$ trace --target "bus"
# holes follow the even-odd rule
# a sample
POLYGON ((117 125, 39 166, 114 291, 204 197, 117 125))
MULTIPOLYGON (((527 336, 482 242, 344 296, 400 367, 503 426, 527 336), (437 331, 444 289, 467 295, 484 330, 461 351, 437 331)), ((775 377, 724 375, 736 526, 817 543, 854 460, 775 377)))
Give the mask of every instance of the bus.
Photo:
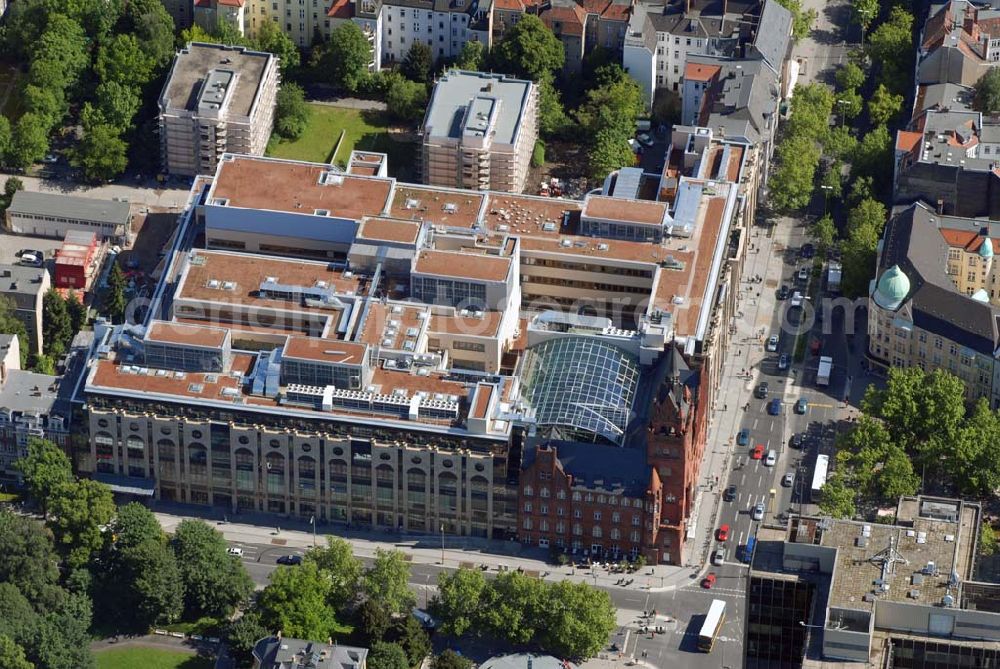
POLYGON ((814 504, 819 501, 822 494, 821 490, 827 480, 829 465, 829 456, 821 454, 817 456, 816 466, 815 464, 811 488, 811 500, 814 504))
POLYGON ((749 564, 751 562, 755 546, 756 540, 754 536, 749 536, 745 545, 743 549, 742 556, 742 561, 749 564))
POLYGON ((720 633, 725 619, 725 612, 726 604, 723 600, 714 599, 711 603, 707 614, 698 636, 697 646, 699 650, 706 653, 711 652, 720 633))

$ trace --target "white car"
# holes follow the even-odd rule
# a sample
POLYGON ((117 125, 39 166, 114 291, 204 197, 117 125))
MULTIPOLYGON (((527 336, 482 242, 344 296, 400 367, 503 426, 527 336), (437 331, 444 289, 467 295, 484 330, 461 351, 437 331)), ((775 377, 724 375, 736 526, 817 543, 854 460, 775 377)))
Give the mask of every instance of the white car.
POLYGON ((769 352, 776 352, 778 348, 779 338, 776 334, 769 337, 767 342, 766 349, 769 352))
POLYGON ((717 548, 713 553, 711 559, 712 564, 718 566, 723 564, 725 560, 726 554, 726 548, 717 548))
POLYGON ((776 452, 772 449, 767 452, 764 462, 765 466, 774 466, 776 463, 776 452))
POLYGON ((234 546, 227 549, 227 553, 232 556, 234 556, 238 558, 242 558, 243 554, 243 549, 240 547, 234 546))
POLYGON ((802 267, 797 274, 797 279, 803 282, 807 281, 809 277, 810 271, 808 267, 802 267))
POLYGON ((764 514, 764 504, 758 504, 752 508, 752 519, 756 521, 762 521, 764 514))
POLYGON ((638 142, 645 146, 651 146, 653 143, 653 141, 649 134, 645 133, 639 133, 636 138, 638 142))
POLYGON ((799 291, 795 291, 792 296, 791 301, 791 307, 801 307, 803 302, 803 294, 799 291))

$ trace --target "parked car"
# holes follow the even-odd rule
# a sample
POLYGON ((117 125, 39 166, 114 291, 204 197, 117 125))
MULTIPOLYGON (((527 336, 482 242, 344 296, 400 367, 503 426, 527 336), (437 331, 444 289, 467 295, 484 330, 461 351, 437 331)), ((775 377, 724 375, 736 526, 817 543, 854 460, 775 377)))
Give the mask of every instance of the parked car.
POLYGON ((751 459, 755 460, 759 460, 763 459, 764 454, 765 450, 763 444, 757 444, 752 450, 750 455, 751 459))
POLYGON ((782 404, 780 398, 773 398, 768 404, 767 409, 767 413, 773 416, 777 416, 781 414, 781 410, 782 404))
POLYGON ((769 337, 766 346, 766 350, 769 352, 776 352, 778 348, 779 338, 776 334, 769 337))
POLYGON ((639 143, 647 147, 652 145, 653 141, 650 135, 646 133, 639 133, 636 137, 639 143))
POLYGON ((769 392, 769 384, 766 382, 762 382, 755 388, 755 396, 760 399, 764 399, 768 396, 769 392))
POLYGON ((804 398, 800 398, 795 405, 795 413, 802 415, 803 414, 807 413, 808 407, 808 401, 804 398))
POLYGON ((227 553, 232 556, 239 558, 243 557, 243 549, 237 546, 233 546, 228 548, 227 553))
POLYGON ((737 438, 737 444, 740 446, 746 446, 749 444, 750 432, 749 428, 744 428, 739 431, 737 438))
POLYGON ((784 475, 782 481, 782 485, 786 487, 791 487, 794 482, 794 473, 789 472, 784 475))
POLYGON ((298 555, 291 554, 285 555, 279 557, 276 562, 280 565, 291 566, 296 566, 302 564, 302 556, 298 555))
POLYGON ((788 354, 780 354, 777 365, 778 370, 783 371, 789 369, 790 360, 788 354))
POLYGON ((711 589, 715 585, 717 578, 716 574, 714 572, 710 572, 702 579, 701 586, 706 589, 711 589))
POLYGON ((724 500, 728 502, 735 501, 737 494, 737 486, 734 484, 728 486, 725 490, 723 496, 724 500))
POLYGON ((713 552, 711 560, 712 564, 718 566, 722 565, 724 563, 726 555, 726 548, 718 548, 713 552))
POLYGON ((800 249, 800 255, 804 258, 809 259, 815 257, 815 246, 811 243, 805 243, 800 249))
POLYGON ((789 444, 790 447, 796 449, 801 449, 803 444, 804 437, 803 437, 802 433, 794 433, 790 439, 789 444))
POLYGON ((803 303, 803 294, 799 291, 795 291, 791 298, 790 306, 794 308, 801 307, 803 303))
POLYGON ((800 282, 807 282, 810 274, 810 269, 808 266, 804 266, 800 268, 797 274, 797 280, 800 282))
POLYGON ((776 463, 776 451, 772 449, 768 451, 764 460, 765 466, 774 466, 776 463))
POLYGON ((790 290, 788 286, 783 284, 780 287, 777 293, 777 300, 783 300, 787 299, 790 293, 790 290))
POLYGON ((718 541, 723 542, 727 540, 729 535, 730 530, 730 526, 728 524, 724 524, 717 529, 716 537, 718 541))
POLYGON ((751 514, 753 520, 758 521, 762 520, 764 515, 764 505, 761 503, 759 503, 753 507, 751 514))

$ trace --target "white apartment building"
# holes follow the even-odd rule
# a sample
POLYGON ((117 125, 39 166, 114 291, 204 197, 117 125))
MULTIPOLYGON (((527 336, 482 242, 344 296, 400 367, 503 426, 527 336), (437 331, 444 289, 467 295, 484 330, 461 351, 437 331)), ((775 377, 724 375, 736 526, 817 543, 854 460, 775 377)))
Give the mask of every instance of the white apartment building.
POLYGON ((524 191, 533 148, 537 138, 538 95, 536 86, 531 82, 489 73, 450 71, 436 83, 424 120, 422 150, 423 181, 430 185, 482 190, 519 192, 524 191))
POLYGON ((213 44, 192 43, 178 52, 159 100, 159 122, 162 166, 166 173, 190 176, 213 173, 222 154, 228 152, 253 155, 263 155, 272 130, 279 80, 278 59, 272 54, 213 44))

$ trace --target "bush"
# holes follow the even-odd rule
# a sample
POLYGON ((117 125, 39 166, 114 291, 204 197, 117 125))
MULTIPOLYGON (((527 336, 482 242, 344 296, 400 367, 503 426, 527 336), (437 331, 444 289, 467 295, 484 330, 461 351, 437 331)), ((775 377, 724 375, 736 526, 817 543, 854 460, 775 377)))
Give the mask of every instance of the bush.
POLYGON ((534 167, 539 167, 543 165, 545 161, 545 143, 541 140, 537 140, 532 151, 531 164, 534 167))

